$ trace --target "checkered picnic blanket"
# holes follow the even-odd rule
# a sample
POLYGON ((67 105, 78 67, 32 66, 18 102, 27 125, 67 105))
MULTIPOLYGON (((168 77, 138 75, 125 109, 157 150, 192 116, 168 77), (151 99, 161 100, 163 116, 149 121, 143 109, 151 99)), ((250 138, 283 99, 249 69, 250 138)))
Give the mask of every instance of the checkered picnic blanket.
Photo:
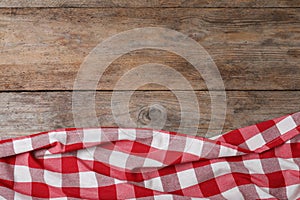
POLYGON ((173 132, 160 131, 145 129, 97 128, 88 129, 70 128, 40 133, 28 136, 0 141, 0 199, 69 199, 213 199, 300 199, 300 177, 299 173, 300 157, 300 112, 232 131, 220 136, 212 138, 206 138, 190 136, 173 132))

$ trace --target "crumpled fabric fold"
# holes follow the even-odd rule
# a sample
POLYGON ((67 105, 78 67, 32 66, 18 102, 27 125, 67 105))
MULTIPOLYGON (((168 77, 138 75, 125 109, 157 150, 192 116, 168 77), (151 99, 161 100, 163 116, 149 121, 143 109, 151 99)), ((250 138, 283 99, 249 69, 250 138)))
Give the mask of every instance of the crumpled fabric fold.
POLYGON ((226 199, 300 199, 300 112, 299 112, 239 129, 211 138, 192 136, 174 132, 146 129, 122 128, 67 128, 15 138, 0 141, 0 199, 55 199, 59 200, 66 199, 226 199))

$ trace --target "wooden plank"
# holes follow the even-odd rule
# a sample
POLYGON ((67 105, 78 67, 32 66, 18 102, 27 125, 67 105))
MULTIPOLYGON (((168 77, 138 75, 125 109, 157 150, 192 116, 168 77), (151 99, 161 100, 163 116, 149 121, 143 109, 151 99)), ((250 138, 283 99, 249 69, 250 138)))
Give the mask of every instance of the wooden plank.
POLYGON ((192 0, 188 1, 176 0, 154 0, 150 1, 146 0, 131 1, 127 0, 67 0, 69 1, 55 0, 57 1, 49 0, 2 0, 0 3, 0 7, 265 7, 299 7, 299 2, 296 0, 271 0, 267 1, 255 0, 233 0, 229 1, 223 0, 192 0))
MULTIPOLYGON (((106 8, 92 9, 61 8, 57 9, 39 9, 0 9, 0 91, 33 90, 72 90, 76 75, 82 62, 92 49, 103 40, 113 35, 133 28, 154 26, 169 28, 179 31, 195 40, 206 49, 217 65, 227 90, 300 90, 300 9, 218 9, 174 8, 156 9, 146 8, 140 9, 106 8)), ((172 53, 156 50, 143 49, 126 54, 113 62, 102 77, 98 85, 98 90, 112 90, 117 81, 129 70, 144 63, 155 62, 167 65, 175 69, 187 79, 195 90, 207 90, 202 78, 207 75, 197 73, 194 67, 181 57, 172 53)), ((144 90, 165 90, 164 87, 149 84, 139 89, 144 90)), ((173 78, 168 74, 161 74, 166 79, 173 78)), ((175 89, 187 89, 178 84, 175 89)))
MULTIPOLYGON (((7 92, 1 92, 0 97, 0 134, 2 138, 7 137, 14 137, 18 135, 25 135, 37 132, 66 127, 74 127, 72 108, 72 92, 7 92)), ((299 98, 300 92, 296 91, 229 91, 227 94, 227 112, 223 132, 250 125, 290 113, 296 112, 300 110, 299 98)), ((136 91, 131 97, 129 108, 131 118, 136 122, 138 127, 145 127, 149 121, 149 110, 144 109, 153 104, 159 104, 165 108, 167 112, 167 119, 163 129, 167 130, 176 131, 180 124, 180 105, 174 94, 166 91, 136 91)), ((95 100, 97 117, 101 126, 118 126, 111 112, 111 98, 112 92, 97 92, 95 100)), ((195 92, 198 98, 200 113, 200 122, 198 128, 198 135, 203 135, 207 130, 210 122, 211 112, 210 95, 205 91, 195 92)), ((85 105, 80 111, 83 118, 91 116, 85 105)), ((181 105, 191 105, 190 98, 183 98, 181 105)), ((128 96, 129 92, 123 91, 121 92, 115 92, 115 94, 128 96)), ((190 117, 197 111, 193 106, 189 115, 190 117)), ((152 120, 161 116, 154 113, 152 120)), ((195 127, 191 126, 185 127, 185 131, 195 127)), ((176 91, 184 95, 186 91, 176 91)), ((82 95, 86 95, 86 92, 81 92, 82 95)), ((213 95, 219 95, 218 92, 213 95)))

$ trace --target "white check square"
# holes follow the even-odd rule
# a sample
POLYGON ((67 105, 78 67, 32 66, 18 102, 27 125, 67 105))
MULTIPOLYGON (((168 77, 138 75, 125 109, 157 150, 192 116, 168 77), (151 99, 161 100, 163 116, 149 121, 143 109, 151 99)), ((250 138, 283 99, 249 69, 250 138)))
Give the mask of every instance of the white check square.
POLYGON ((221 162, 213 163, 211 165, 212 170, 214 174, 214 177, 222 176, 222 175, 231 173, 231 169, 229 164, 228 163, 224 161, 225 162, 221 162))
POLYGON ((14 200, 32 200, 33 198, 29 196, 21 194, 17 192, 15 192, 14 195, 14 200))
POLYGON ((19 140, 14 140, 13 143, 13 147, 16 154, 29 151, 33 149, 32 144, 31 138, 27 138, 19 140))
POLYGON ((63 144, 66 144, 67 133, 65 131, 61 131, 57 132, 53 131, 55 132, 49 132, 49 139, 50 143, 59 142, 63 144))
POLYGON ((156 195, 154 196, 154 200, 173 200, 174 198, 173 199, 173 195, 168 194, 168 195, 163 194, 165 195, 156 195))
POLYGON ((265 173, 263 169, 262 165, 259 159, 252 159, 250 160, 244 160, 243 162, 244 166, 248 169, 250 174, 263 174, 265 173))
POLYGON ((180 171, 182 172, 177 172, 178 179, 180 184, 181 188, 185 188, 198 184, 198 182, 194 169, 187 169, 189 170, 180 171))
POLYGON ((84 129, 83 132, 83 141, 84 143, 93 142, 99 142, 101 141, 101 137, 102 133, 101 129, 96 129, 97 128, 93 129, 84 129))
POLYGON ((281 158, 277 158, 277 159, 279 163, 281 171, 282 170, 292 170, 299 171, 300 168, 299 167, 295 161, 294 162, 293 158, 287 159, 281 158))
POLYGON ((169 143, 170 135, 168 134, 163 133, 154 131, 153 134, 153 136, 151 146, 155 148, 160 149, 167 150, 169 145, 169 143))
POLYGON ((243 200, 244 198, 242 194, 238 188, 236 187, 234 188, 233 188, 224 192, 221 193, 223 197, 225 197, 227 199, 236 199, 243 200))
POLYGON ((123 129, 119 128, 118 131, 118 139, 121 140, 135 140, 136 138, 136 130, 134 129, 123 129))
POLYGON ((121 152, 115 151, 113 151, 110 156, 109 159, 109 164, 119 167, 125 168, 126 167, 127 159, 129 156, 130 155, 121 152))
POLYGON ((95 172, 81 172, 79 173, 80 183, 80 187, 83 188, 94 188, 98 187, 98 184, 95 172))
POLYGON ((53 172, 48 170, 44 170, 44 179, 46 184, 56 187, 62 187, 62 175, 61 173, 53 172))
POLYGON ((265 187, 259 187, 255 185, 254 184, 257 193, 258 195, 261 199, 268 198, 273 198, 275 197, 269 194, 269 189, 265 187))
POLYGON ((145 187, 150 189, 160 191, 164 191, 162 184, 161 178, 159 177, 157 177, 152 179, 146 180, 144 181, 145 187))
POLYGON ((94 154, 96 149, 95 145, 94 147, 90 147, 85 149, 81 149, 77 151, 77 158, 81 159, 82 160, 88 160, 93 161, 94 159, 94 154))
POLYGON ((295 184, 295 185, 286 186, 287 199, 299 199, 300 197, 300 186, 299 184, 295 184))
POLYGON ((283 134, 297 127, 296 123, 295 122, 291 116, 289 116, 287 117, 281 121, 276 124, 277 127, 281 134, 283 134))
POLYGON ((14 167, 14 181, 17 182, 31 182, 32 180, 30 170, 28 166, 21 166, 17 165, 15 166, 14 167))
POLYGON ((156 160, 148 158, 145 158, 144 162, 143 167, 160 167, 164 166, 164 164, 156 160))
POLYGON ((198 156, 200 156, 203 148, 203 141, 196 139, 190 138, 186 138, 186 144, 184 150, 184 152, 192 154, 198 156))
POLYGON ((262 146, 266 143, 264 139, 261 135, 262 134, 258 134, 254 136, 247 140, 246 139, 246 143, 248 147, 250 150, 254 150, 262 146))
POLYGON ((223 157, 234 156, 237 154, 237 150, 235 149, 230 148, 222 145, 220 145, 219 157, 223 157))
POLYGON ((126 183, 128 182, 124 180, 120 180, 116 178, 114 178, 114 183, 115 185, 125 183, 126 183))

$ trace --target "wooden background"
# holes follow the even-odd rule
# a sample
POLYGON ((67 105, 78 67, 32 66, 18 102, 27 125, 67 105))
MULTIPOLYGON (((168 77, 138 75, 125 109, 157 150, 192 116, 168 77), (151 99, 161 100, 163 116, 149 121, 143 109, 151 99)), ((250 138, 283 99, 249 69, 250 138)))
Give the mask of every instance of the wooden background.
MULTIPOLYGON (((273 0, 267 1, 251 0, 193 0, 189 1, 175 0, 171 1, 163 0, 148 1, 144 0, 133 1, 125 0, 71 0, 67 1, 57 0, 0 0, 0 138, 7 138, 65 127, 74 127, 71 102, 73 85, 81 63, 91 50, 104 39, 122 31, 144 27, 163 27, 173 29, 187 35, 201 44, 212 57, 219 69, 225 84, 227 99, 227 113, 223 132, 286 114, 300 111, 300 0, 273 0)), ((199 73, 184 59, 169 52, 147 49, 127 53, 112 63, 98 84, 96 99, 96 109, 99 121, 102 126, 116 126, 110 108, 112 92, 128 94, 128 90, 113 91, 114 86, 124 73, 136 66, 154 61, 172 67, 186 77, 193 87, 198 98, 201 112, 201 118, 197 133, 202 136, 207 130, 210 120, 210 98, 205 84, 199 73)), ((146 126, 149 119, 149 105, 157 101, 167 109, 168 117, 164 129, 176 131, 180 122, 180 106, 174 94, 166 88, 155 84, 148 84, 135 91, 130 102, 130 114, 140 127, 146 126)), ((84 117, 87 113, 83 106, 82 113, 84 117)), ((81 91, 83 95, 87 91, 81 91)))

